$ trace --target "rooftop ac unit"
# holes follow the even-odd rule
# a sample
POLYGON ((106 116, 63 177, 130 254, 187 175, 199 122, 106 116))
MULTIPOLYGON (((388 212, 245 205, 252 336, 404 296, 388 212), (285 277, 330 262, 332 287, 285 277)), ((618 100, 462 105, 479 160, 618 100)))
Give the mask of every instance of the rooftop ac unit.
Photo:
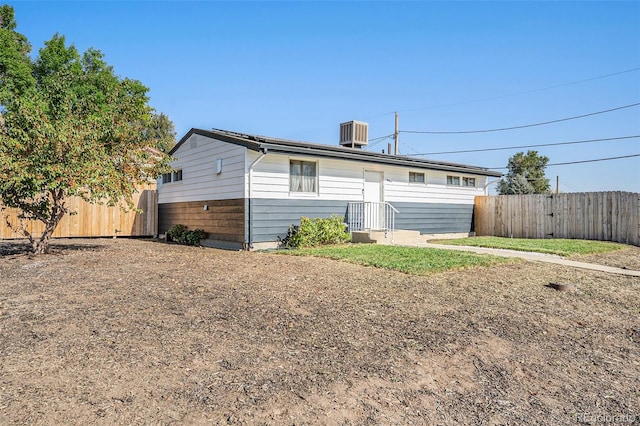
POLYGON ((348 121, 340 124, 340 145, 349 147, 360 148, 368 144, 368 123, 357 121, 348 121))

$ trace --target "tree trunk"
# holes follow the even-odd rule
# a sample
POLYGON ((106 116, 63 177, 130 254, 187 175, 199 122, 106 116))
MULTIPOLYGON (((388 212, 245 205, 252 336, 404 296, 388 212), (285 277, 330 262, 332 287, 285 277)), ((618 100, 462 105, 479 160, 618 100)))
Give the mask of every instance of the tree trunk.
POLYGON ((61 220, 67 212, 64 202, 62 190, 54 190, 51 192, 52 202, 52 207, 51 214, 46 218, 39 219, 45 224, 45 228, 42 234, 39 238, 34 238, 26 229, 23 224, 23 232, 29 240, 34 254, 45 254, 50 252, 50 240, 53 233, 61 220))

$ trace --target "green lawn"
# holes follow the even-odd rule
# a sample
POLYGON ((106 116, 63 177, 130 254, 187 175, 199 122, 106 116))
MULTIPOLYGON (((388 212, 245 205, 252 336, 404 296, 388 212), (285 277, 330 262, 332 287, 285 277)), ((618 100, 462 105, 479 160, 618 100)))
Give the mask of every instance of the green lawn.
POLYGON ((487 266, 499 263, 514 262, 514 259, 485 255, 430 248, 421 248, 367 244, 347 244, 349 245, 325 246, 311 248, 281 251, 279 253, 291 255, 323 257, 345 261, 362 265, 371 266, 418 275, 449 270, 479 266, 487 266))
POLYGON ((489 237, 471 237, 466 238, 447 240, 438 240, 432 242, 440 244, 509 249, 513 250, 535 252, 553 254, 564 256, 587 254, 604 253, 621 249, 626 246, 622 244, 609 242, 566 239, 532 239, 489 237))

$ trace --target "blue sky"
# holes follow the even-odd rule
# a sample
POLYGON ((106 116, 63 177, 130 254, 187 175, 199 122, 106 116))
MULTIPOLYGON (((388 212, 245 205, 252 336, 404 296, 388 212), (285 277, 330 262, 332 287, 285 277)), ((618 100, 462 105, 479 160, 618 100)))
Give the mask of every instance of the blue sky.
MULTIPOLYGON (((401 133, 405 131, 460 131, 512 127, 582 115, 640 102, 640 45, 640 1, 595 1, 403 2, 6 2, 15 8, 19 31, 27 36, 36 51, 57 31, 82 52, 91 46, 101 50, 119 75, 138 79, 150 88, 151 105, 173 119, 179 138, 192 127, 222 129, 337 145, 339 123, 350 120, 368 121, 371 139, 394 133, 394 111, 400 113, 400 154, 413 155, 437 152, 541 144, 640 135, 640 106, 579 119, 511 131, 445 135, 401 133)), ((607 190, 640 191, 640 157, 547 168, 553 186, 558 175, 562 192, 607 190)), ((550 158, 550 164, 639 154, 640 138, 613 141, 534 148, 550 158)), ((427 156, 434 159, 491 167, 505 167, 510 156, 522 149, 427 156)), ((370 147, 377 152, 387 148, 387 140, 370 147)))

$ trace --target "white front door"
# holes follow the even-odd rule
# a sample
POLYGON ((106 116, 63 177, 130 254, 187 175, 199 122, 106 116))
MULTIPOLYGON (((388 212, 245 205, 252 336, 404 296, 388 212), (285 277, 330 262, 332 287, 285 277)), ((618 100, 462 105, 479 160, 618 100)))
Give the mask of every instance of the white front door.
POLYGON ((382 190, 383 172, 367 171, 365 169, 364 176, 364 199, 365 203, 364 214, 364 229, 384 229, 384 206, 381 204, 383 200, 382 190))

